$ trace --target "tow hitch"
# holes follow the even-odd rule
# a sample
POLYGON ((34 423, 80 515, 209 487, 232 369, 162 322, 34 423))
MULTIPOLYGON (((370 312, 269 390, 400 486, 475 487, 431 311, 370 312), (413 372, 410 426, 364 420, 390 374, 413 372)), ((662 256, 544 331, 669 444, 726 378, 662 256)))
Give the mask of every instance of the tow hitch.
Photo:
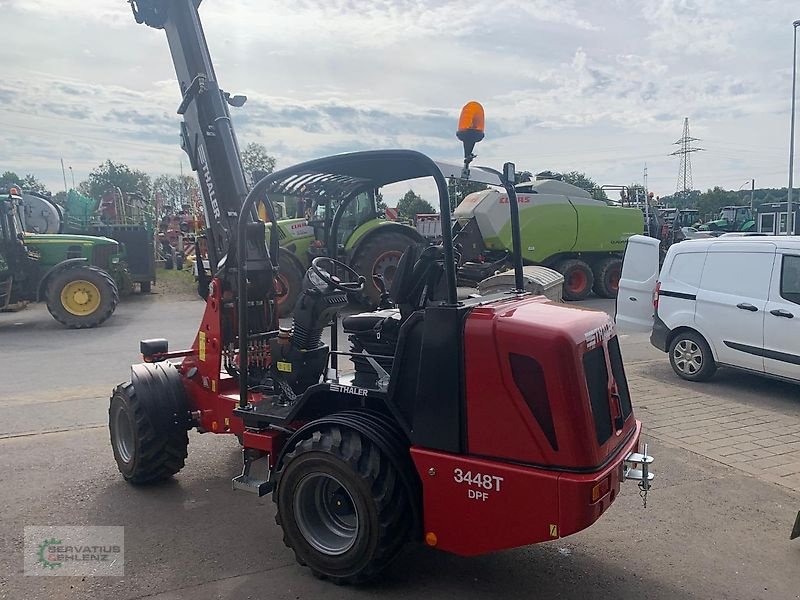
POLYGON ((624 460, 621 481, 632 480, 637 480, 644 509, 647 505, 647 495, 652 485, 651 483, 655 476, 650 470, 649 465, 654 462, 654 458, 648 454, 648 447, 645 443, 643 453, 634 452, 630 453, 624 460))

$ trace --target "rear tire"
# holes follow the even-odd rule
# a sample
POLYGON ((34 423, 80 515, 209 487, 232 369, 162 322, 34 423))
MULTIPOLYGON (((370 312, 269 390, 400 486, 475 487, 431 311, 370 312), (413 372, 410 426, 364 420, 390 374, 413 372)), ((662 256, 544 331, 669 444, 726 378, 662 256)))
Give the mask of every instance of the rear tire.
POLYGON ((147 405, 138 398, 133 384, 128 382, 117 386, 111 398, 109 410, 109 427, 112 448, 119 470, 125 479, 134 484, 144 484, 158 481, 168 478, 177 473, 183 468, 187 456, 188 434, 186 430, 178 428, 167 430, 156 427, 153 420, 159 417, 147 410, 147 405))
POLYGON ((671 342, 669 348, 669 355, 670 363, 675 373, 680 377, 689 381, 706 381, 716 372, 717 368, 710 347, 704 338, 696 332, 687 330, 678 333, 671 342))
POLYGON ((564 275, 563 295, 565 300, 575 301, 585 299, 591 291, 594 281, 594 277, 591 269, 587 263, 579 259, 565 259, 556 264, 555 269, 564 275))
POLYGON ((64 269, 56 273, 48 283, 47 306, 50 313, 57 321, 70 328, 78 329, 96 327, 108 319, 113 313, 119 301, 119 293, 116 283, 108 273, 94 266, 78 266, 64 269))
POLYGON ((605 298, 616 298, 618 293, 619 283, 622 267, 622 260, 615 257, 600 260, 596 265, 593 273, 594 279, 593 290, 596 295, 605 298))
POLYGON ((380 300, 380 292, 374 282, 372 274, 379 274, 383 276, 387 291, 391 290, 391 286, 400 258, 407 248, 416 242, 410 236, 394 231, 376 232, 358 251, 351 264, 352 268, 366 279, 362 293, 369 306, 373 307, 377 306, 380 300))
POLYGON ((279 270, 278 278, 280 282, 286 289, 286 295, 276 299, 278 310, 278 314, 281 318, 290 316, 293 312, 295 306, 302 290, 302 287, 304 274, 293 259, 288 255, 288 251, 280 247, 278 256, 279 270))
POLYGON ((272 498, 277 505, 276 522, 283 528, 285 544, 294 551, 299 564, 309 567, 315 576, 341 584, 360 583, 376 577, 401 551, 412 530, 413 522, 411 503, 399 473, 387 456, 364 435, 339 425, 323 425, 308 438, 298 443, 286 456, 277 477, 277 486, 272 498))

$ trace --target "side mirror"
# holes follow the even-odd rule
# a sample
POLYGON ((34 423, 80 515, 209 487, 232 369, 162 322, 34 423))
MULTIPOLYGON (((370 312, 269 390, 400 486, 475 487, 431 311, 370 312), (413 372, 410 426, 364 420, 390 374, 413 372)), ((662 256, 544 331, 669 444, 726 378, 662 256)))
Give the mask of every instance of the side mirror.
POLYGON ((232 96, 228 95, 226 97, 227 102, 232 106, 238 108, 243 107, 247 100, 247 96, 243 95, 236 95, 232 96))
POLYGON ((516 171, 515 164, 510 162, 504 163, 503 172, 503 176, 506 183, 511 186, 515 185, 516 181, 516 171))

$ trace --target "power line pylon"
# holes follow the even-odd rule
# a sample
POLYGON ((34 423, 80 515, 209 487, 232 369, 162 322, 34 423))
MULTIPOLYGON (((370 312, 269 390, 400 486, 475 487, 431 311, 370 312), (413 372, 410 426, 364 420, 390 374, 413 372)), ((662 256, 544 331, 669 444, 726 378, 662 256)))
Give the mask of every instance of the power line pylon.
POLYGON ((692 142, 700 141, 699 138, 690 137, 688 116, 684 121, 683 136, 673 144, 680 146, 679 150, 670 153, 670 156, 680 156, 679 174, 676 189, 676 196, 681 196, 686 197, 693 190, 691 160, 690 155, 691 153, 705 150, 702 148, 692 146, 692 142))

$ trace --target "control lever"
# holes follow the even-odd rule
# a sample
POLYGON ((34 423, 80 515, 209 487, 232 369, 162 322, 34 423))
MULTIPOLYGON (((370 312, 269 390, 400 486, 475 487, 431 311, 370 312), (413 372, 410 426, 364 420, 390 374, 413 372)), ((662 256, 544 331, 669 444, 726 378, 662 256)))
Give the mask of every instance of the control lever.
POLYGON ((381 274, 373 274, 372 279, 380 293, 380 297, 378 305, 378 309, 385 309, 392 308, 393 306, 389 298, 389 294, 386 289, 385 280, 381 274))

